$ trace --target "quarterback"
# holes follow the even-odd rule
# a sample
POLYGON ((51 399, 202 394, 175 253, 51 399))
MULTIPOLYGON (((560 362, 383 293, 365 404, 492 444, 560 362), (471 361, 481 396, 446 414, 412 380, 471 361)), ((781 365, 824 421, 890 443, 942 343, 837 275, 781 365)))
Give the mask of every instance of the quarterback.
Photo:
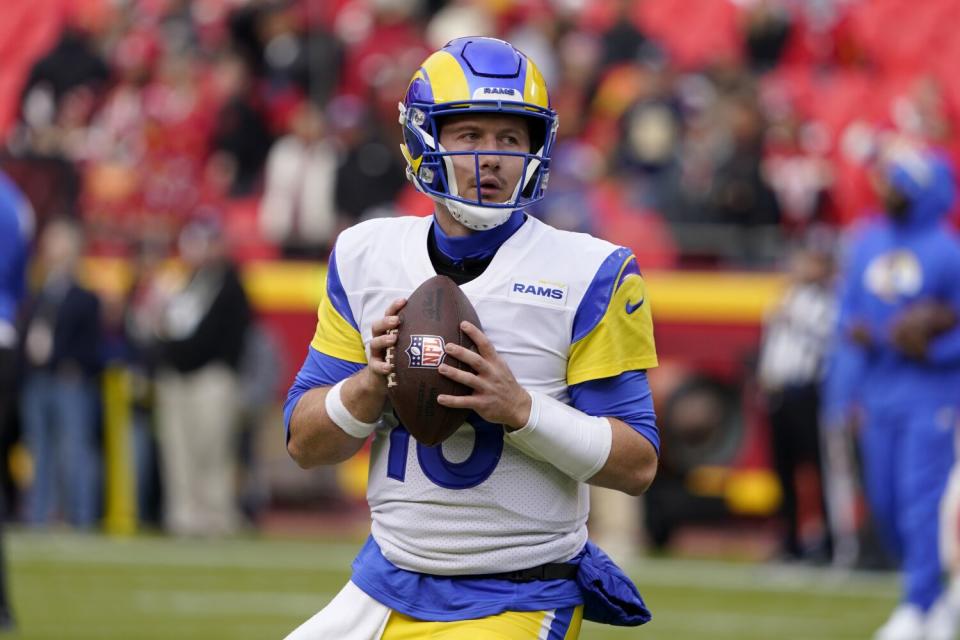
POLYGON ((304 468, 346 461, 373 436, 367 497, 372 515, 372 533, 354 561, 351 581, 327 606, 287 636, 290 640, 513 639, 577 639, 582 619, 633 627, 651 619, 636 587, 603 552, 587 540, 588 483, 640 495, 655 476, 660 442, 645 370, 657 365, 650 307, 636 259, 629 250, 589 236, 557 230, 525 214, 524 207, 544 197, 558 122, 541 75, 532 61, 508 43, 490 38, 459 38, 428 57, 413 76, 399 109, 408 178, 436 203, 434 216, 369 220, 342 233, 331 256, 315 337, 284 405, 288 452, 304 468), (460 327, 479 347, 476 353, 448 343, 447 354, 470 365, 475 374, 441 364, 439 373, 473 388, 470 396, 437 396, 440 405, 470 409, 469 419, 441 446, 427 447, 413 439, 388 406, 385 382, 393 367, 384 354, 394 343, 405 296, 437 273, 454 279, 475 308, 484 330, 465 322, 460 327))

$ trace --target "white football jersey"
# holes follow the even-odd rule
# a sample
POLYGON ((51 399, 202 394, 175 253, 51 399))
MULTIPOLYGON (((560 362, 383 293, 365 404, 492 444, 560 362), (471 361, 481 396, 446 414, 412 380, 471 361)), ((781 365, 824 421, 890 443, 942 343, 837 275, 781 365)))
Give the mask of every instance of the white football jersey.
MULTIPOLYGON (((408 435, 391 412, 384 416, 384 426, 376 431, 372 446, 368 491, 373 535, 386 558, 403 569, 438 575, 497 573, 569 559, 578 553, 587 539, 588 489, 548 463, 530 458, 504 440, 502 427, 474 417, 439 447, 425 448, 408 435)), ((475 308, 484 331, 522 386, 567 402, 570 384, 656 366, 649 304, 643 305, 645 291, 631 252, 588 235, 559 231, 531 217, 501 246, 483 274, 460 286, 475 308), (579 336, 574 321, 587 294, 599 302, 579 312, 579 336), (609 271, 606 280, 596 278, 609 271)), ((367 360, 372 326, 393 299, 409 296, 422 282, 436 275, 426 248, 432 218, 407 217, 371 220, 347 230, 338 238, 331 271, 340 284, 321 304, 317 334, 312 346, 323 353, 357 362, 367 360)))

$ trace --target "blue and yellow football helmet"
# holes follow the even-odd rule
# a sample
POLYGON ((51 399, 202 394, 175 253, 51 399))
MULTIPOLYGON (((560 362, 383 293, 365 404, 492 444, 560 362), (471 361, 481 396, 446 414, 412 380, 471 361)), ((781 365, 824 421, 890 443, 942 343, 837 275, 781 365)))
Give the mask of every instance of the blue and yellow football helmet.
POLYGON ((513 212, 541 199, 547 187, 551 152, 555 141, 558 121, 556 112, 551 108, 544 79, 532 60, 505 41, 486 37, 468 37, 455 39, 427 58, 413 76, 403 101, 399 106, 404 139, 401 149, 407 162, 407 176, 418 189, 446 207, 456 219, 469 228, 476 230, 493 228, 505 222, 513 212), (449 152, 440 143, 439 121, 445 116, 461 114, 466 111, 517 115, 528 119, 533 147, 529 153, 484 150, 449 152), (511 198, 505 202, 484 202, 479 192, 474 200, 460 195, 453 168, 451 155, 473 155, 479 182, 481 155, 516 155, 524 158, 523 171, 511 198))

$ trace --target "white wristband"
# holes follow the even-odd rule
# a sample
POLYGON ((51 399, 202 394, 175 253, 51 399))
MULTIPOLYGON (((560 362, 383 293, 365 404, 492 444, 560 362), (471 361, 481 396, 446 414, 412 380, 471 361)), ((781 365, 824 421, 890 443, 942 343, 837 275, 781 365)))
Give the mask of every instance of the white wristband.
POLYGON ((572 478, 582 482, 592 477, 603 467, 609 456, 612 443, 612 426, 606 418, 590 416, 576 409, 543 394, 527 391, 531 397, 530 417, 523 428, 506 434, 506 439, 523 452, 531 456, 548 462, 572 478))
POLYGON ((356 419, 344 405, 341 394, 342 387, 347 380, 341 380, 330 389, 326 396, 325 406, 328 417, 342 430, 352 437, 364 439, 371 435, 380 422, 366 423, 356 419))

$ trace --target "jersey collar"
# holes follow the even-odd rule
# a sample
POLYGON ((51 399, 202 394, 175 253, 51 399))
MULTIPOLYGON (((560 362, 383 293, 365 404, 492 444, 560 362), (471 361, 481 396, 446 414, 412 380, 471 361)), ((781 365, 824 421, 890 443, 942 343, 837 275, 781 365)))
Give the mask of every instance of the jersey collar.
POLYGON ((436 241, 436 245, 440 252, 455 264, 468 260, 476 261, 491 257, 524 223, 527 215, 521 210, 515 210, 507 221, 493 229, 474 232, 469 235, 461 237, 448 236, 441 228, 434 217, 431 233, 436 241))

